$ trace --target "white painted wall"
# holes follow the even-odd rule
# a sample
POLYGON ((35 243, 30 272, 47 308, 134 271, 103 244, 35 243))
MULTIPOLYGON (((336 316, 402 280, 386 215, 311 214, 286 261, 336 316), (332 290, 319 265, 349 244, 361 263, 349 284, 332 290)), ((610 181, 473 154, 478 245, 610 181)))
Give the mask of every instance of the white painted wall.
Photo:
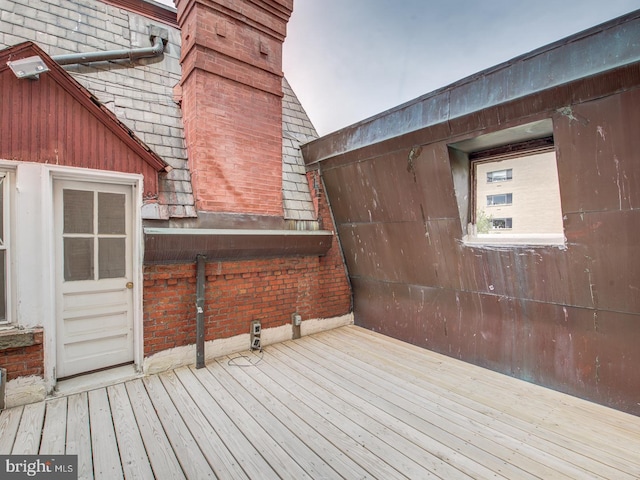
MULTIPOLYGON (((53 178, 134 185, 134 268, 137 272, 134 294, 136 299, 134 310, 135 336, 135 359, 137 366, 141 365, 143 354, 142 331, 142 263, 141 196, 143 179, 141 175, 110 172, 26 162, 18 162, 0 159, 0 169, 10 172, 13 191, 10 210, 11 220, 11 251, 12 275, 9 281, 12 299, 12 326, 19 328, 44 327, 44 354, 46 391, 51 391, 55 385, 56 341, 55 315, 56 309, 55 272, 55 249, 53 221, 53 178)), ((7 387, 10 396, 12 382, 8 382, 7 387)), ((22 383, 20 389, 22 395, 26 384, 22 383)), ((42 389, 41 385, 36 386, 39 393, 42 389)))

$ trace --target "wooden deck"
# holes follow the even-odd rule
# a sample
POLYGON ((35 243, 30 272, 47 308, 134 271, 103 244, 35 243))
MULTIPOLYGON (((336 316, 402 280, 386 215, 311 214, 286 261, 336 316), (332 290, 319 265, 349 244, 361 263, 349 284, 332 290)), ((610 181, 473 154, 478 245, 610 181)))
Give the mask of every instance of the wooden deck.
POLYGON ((581 479, 603 478, 619 480, 640 478, 640 418, 632 416, 472 366, 356 327, 346 327, 266 348, 262 354, 222 358, 203 369, 183 368, 171 372, 3 411, 0 415, 0 454, 79 454, 80 478, 113 479, 188 479, 215 478, 235 479, 428 478, 581 479))

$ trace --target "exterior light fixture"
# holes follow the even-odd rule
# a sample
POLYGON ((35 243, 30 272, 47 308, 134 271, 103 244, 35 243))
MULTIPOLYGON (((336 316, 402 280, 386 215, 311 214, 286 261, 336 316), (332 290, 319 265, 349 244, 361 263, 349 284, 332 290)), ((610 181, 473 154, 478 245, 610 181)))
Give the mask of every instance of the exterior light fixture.
POLYGON ((39 56, 31 56, 23 59, 7 62, 7 64, 16 76, 18 78, 38 79, 40 73, 44 73, 50 70, 39 56))

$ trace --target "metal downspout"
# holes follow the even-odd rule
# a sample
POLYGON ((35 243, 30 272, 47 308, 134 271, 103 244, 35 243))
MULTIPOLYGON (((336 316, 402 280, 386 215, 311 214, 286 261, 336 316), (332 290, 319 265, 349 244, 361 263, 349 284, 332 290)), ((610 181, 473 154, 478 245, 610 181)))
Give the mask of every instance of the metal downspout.
POLYGON ((80 64, 104 61, 127 59, 133 61, 141 58, 156 57, 162 55, 164 51, 164 46, 168 39, 168 30, 155 27, 151 27, 151 39, 154 45, 149 47, 130 49, 115 50, 100 52, 77 53, 58 55, 50 57, 60 65, 80 64))
POLYGON ((206 257, 200 253, 196 258, 197 268, 196 301, 196 309, 197 313, 196 318, 196 367, 197 369, 205 367, 205 339, 204 316, 205 294, 205 263, 206 257))

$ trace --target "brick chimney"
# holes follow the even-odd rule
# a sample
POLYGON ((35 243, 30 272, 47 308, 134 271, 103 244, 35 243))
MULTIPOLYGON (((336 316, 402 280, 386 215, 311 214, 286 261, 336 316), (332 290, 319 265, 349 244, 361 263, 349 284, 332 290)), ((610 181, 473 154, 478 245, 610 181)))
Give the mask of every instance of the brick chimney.
POLYGON ((282 217, 282 46, 286 33, 286 26, 293 8, 293 0, 176 0, 182 39, 182 76, 181 83, 184 126, 197 211, 202 212, 239 213, 282 217))

